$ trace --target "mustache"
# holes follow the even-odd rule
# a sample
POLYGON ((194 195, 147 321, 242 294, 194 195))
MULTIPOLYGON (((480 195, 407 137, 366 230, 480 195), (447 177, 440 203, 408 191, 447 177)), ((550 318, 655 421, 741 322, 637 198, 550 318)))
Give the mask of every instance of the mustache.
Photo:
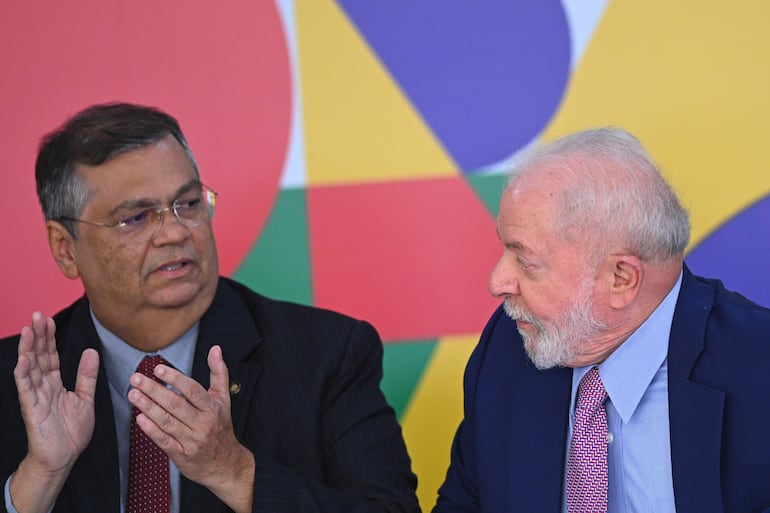
POLYGON ((522 307, 514 305, 507 300, 503 304, 504 311, 508 317, 515 321, 518 320, 532 324, 539 325, 538 319, 525 309, 522 307))

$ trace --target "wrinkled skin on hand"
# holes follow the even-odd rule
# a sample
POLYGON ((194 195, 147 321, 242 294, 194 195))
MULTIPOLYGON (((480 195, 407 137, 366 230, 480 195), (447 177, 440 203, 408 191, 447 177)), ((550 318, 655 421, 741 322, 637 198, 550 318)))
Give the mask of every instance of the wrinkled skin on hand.
POLYGON ((221 347, 213 346, 208 355, 208 363, 210 370, 210 387, 207 391, 197 381, 166 365, 157 365, 154 370, 154 376, 176 389, 170 389, 152 379, 137 373, 131 376, 132 389, 129 393, 129 401, 141 411, 136 420, 139 426, 169 457, 186 477, 208 488, 228 504, 250 503, 254 471, 253 455, 237 439, 234 433, 230 410, 229 373, 222 357, 221 347))

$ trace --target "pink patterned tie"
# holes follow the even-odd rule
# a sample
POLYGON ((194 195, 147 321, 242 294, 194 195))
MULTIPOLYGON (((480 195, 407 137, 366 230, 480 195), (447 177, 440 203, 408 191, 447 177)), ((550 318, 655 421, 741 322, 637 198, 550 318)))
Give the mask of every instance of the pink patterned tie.
POLYGON ((569 513, 606 513, 608 507, 607 422, 606 411, 604 407, 607 395, 599 374, 598 369, 594 367, 582 378, 578 388, 573 431, 567 465, 567 503, 569 513))
MULTIPOLYGON (((167 455, 153 442, 144 433, 137 424, 135 419, 139 411, 135 406, 132 410, 132 417, 130 429, 130 454, 127 513, 168 513, 170 509, 170 502, 171 494, 169 472, 169 460, 167 455)), ((151 374, 156 365, 168 363, 159 355, 145 356, 136 371, 163 383, 151 374)))

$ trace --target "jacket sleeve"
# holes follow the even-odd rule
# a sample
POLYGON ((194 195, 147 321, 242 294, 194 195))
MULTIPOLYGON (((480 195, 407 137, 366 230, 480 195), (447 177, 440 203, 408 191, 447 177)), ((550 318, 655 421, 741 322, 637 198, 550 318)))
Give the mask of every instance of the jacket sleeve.
POLYGON ((432 513, 469 513, 481 511, 476 455, 476 388, 489 343, 490 338, 496 324, 502 314, 502 308, 498 308, 487 324, 476 347, 473 352, 466 367, 463 385, 463 399, 464 417, 459 426, 455 435, 451 449, 450 464, 445 481, 439 489, 437 503, 432 513))

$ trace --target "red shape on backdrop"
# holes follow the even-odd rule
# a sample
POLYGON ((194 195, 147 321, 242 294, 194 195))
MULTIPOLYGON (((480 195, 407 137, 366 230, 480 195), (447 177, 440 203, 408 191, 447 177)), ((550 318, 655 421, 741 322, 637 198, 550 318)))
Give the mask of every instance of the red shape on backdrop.
POLYGON ((238 1, 225 7, 218 3, 138 0, 131 2, 62 3, 50 0, 42 3, 9 2, 0 18, 0 63, 3 82, 0 103, 0 154, 3 160, 4 182, 0 196, 1 237, 6 244, 0 276, 4 292, 0 301, 0 336, 14 332, 29 321, 33 308, 50 315, 70 302, 81 292, 80 283, 64 279, 49 254, 43 222, 34 189, 34 158, 39 138, 74 112, 90 104, 108 101, 130 101, 158 106, 178 118, 198 159, 203 180, 221 194, 215 221, 222 273, 231 274, 256 240, 277 195, 289 135, 291 108, 290 62, 280 17, 273 1, 238 1))
POLYGON ((489 273, 499 257, 500 249, 495 233, 495 221, 462 176, 443 179, 417 180, 360 185, 309 187, 307 193, 314 304, 339 310, 374 323, 385 340, 410 340, 435 337, 439 335, 478 333, 499 301, 490 296, 487 289, 489 273))

